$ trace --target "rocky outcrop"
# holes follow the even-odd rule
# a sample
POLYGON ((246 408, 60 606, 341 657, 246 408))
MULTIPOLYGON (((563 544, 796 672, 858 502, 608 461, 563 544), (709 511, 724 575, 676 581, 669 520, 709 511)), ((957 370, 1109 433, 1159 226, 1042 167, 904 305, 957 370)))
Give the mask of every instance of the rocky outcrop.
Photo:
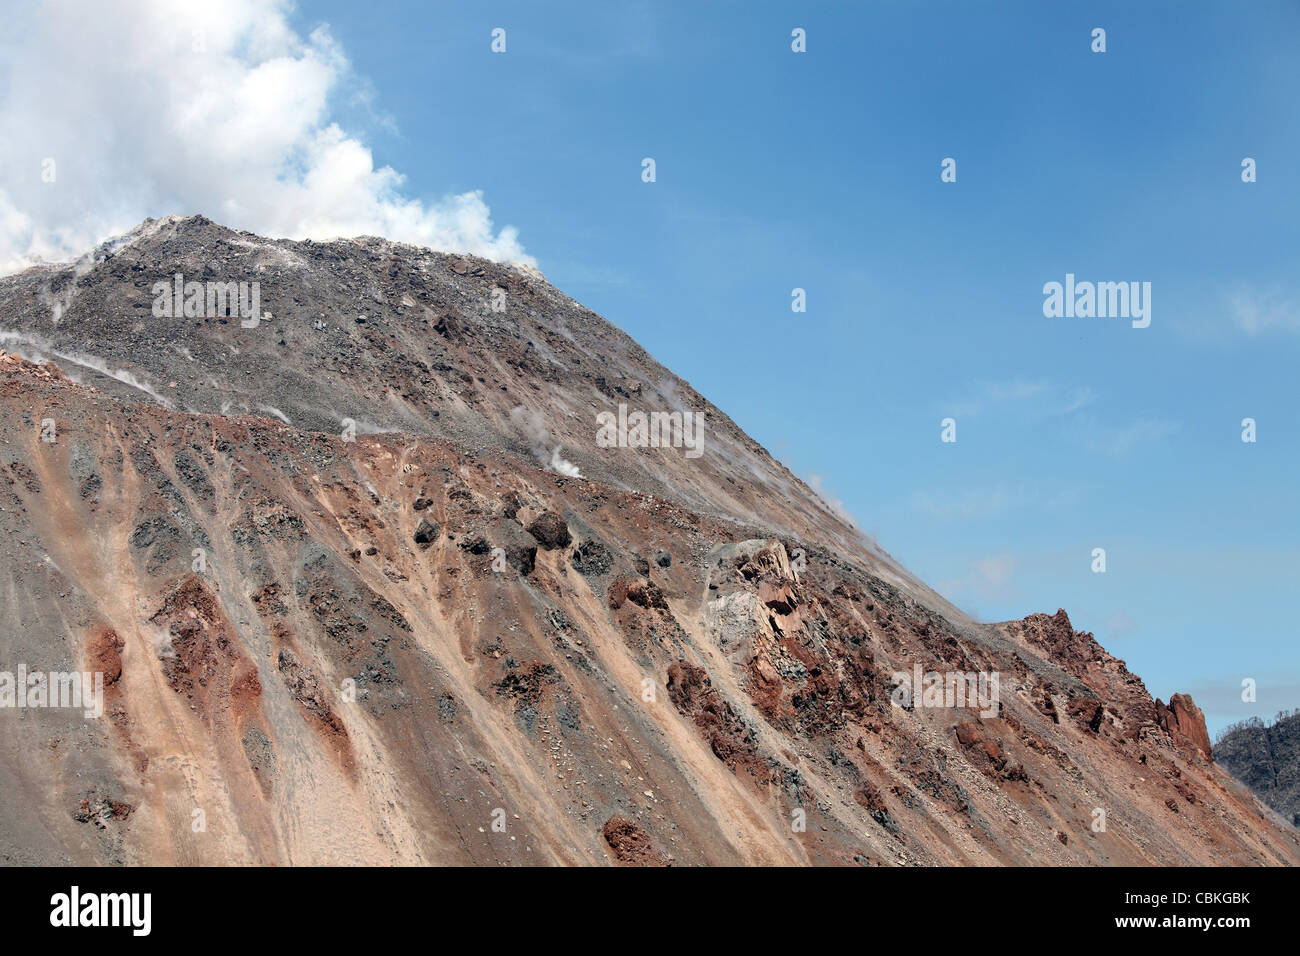
POLYGON ((1156 704, 1160 725, 1183 747, 1188 748, 1208 760, 1213 760, 1214 756, 1203 714, 1188 694, 1173 694, 1167 706, 1157 699, 1156 704))
POLYGON ((618 814, 609 818, 602 828, 602 836, 618 862, 638 866, 669 866, 669 858, 658 849, 645 831, 628 819, 618 814))

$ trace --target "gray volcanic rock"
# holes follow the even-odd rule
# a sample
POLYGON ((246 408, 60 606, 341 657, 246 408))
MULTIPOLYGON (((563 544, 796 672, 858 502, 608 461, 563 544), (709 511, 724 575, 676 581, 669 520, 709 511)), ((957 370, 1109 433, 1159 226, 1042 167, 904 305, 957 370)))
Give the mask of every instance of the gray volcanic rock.
MULTIPOLYGON (((128 401, 143 401, 190 413, 271 416, 303 430, 335 434, 395 431, 448 439, 482 454, 507 455, 556 471, 563 460, 587 478, 672 500, 703 512, 763 526, 772 519, 771 501, 784 498, 782 522, 835 548, 861 550, 865 539, 725 415, 618 329, 549 285, 535 270, 405 245, 371 237, 329 242, 272 240, 232 230, 200 217, 152 219, 72 265, 40 267, 0 279, 0 347, 33 360, 52 359, 70 376, 128 401), (596 443, 596 413, 617 413, 621 403, 631 412, 704 415, 704 455, 688 459, 681 447, 603 448, 596 443), (217 315, 155 316, 156 284, 171 289, 178 274, 187 282, 258 285, 258 325, 250 329, 228 300, 217 315)), ((881 552, 875 560, 901 579, 906 573, 881 552)), ((942 600, 908 578, 930 601, 942 600)))
POLYGON ((413 536, 413 540, 423 549, 427 549, 438 537, 440 533, 440 528, 436 523, 432 523, 427 520, 421 520, 413 536))
POLYGON ((526 530, 535 538, 540 546, 546 550, 554 550, 565 547, 571 543, 572 537, 562 516, 552 512, 546 512, 539 516, 526 530))

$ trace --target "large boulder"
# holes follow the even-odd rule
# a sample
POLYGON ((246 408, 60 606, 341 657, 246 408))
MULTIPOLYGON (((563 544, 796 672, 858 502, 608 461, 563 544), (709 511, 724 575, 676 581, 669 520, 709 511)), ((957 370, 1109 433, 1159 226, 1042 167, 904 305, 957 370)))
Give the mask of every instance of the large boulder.
POLYGON ((421 550, 428 549, 439 537, 441 530, 437 522, 431 522, 427 519, 422 519, 413 536, 414 540, 421 550))
POLYGON ((486 537, 491 548, 499 547, 504 550, 508 565, 514 568, 525 577, 534 570, 538 545, 534 537, 526 533, 515 520, 498 519, 489 526, 486 537))
POLYGON ((538 517, 527 529, 527 530, 544 550, 555 550, 566 547, 572 542, 572 537, 563 518, 555 512, 547 511, 538 517))

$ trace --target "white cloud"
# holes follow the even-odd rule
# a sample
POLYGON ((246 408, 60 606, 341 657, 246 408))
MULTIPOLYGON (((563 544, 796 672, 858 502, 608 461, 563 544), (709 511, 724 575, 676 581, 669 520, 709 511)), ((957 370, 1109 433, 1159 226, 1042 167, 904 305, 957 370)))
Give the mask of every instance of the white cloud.
POLYGON ((329 103, 338 94, 366 97, 366 87, 351 76, 346 56, 324 26, 303 38, 289 25, 289 0, 205 0, 202 4, 156 0, 47 0, 7 12, 0 50, 0 244, 0 274, 38 261, 68 259, 152 216, 200 213, 223 224, 273 237, 326 239, 366 234, 532 265, 511 226, 496 230, 480 191, 467 192, 430 205, 403 194, 404 177, 389 166, 376 168, 370 147, 331 121, 329 103), (45 160, 54 160, 55 182, 42 181, 45 160))

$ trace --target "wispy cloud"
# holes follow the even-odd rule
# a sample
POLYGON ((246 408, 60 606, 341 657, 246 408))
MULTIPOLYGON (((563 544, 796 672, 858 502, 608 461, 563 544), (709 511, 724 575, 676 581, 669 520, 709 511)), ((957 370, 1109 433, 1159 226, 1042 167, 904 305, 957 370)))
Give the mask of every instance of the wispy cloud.
POLYGON ((1117 610, 1103 619, 1097 627, 1098 634, 1106 638, 1122 638, 1134 633, 1137 626, 1133 618, 1123 610, 1117 610))
POLYGON ((1095 453, 1113 457, 1123 457, 1140 446, 1154 443, 1179 431, 1181 427, 1180 423, 1151 416, 1147 416, 1121 425, 1107 424, 1091 418, 1081 424, 1080 439, 1084 447, 1095 453))
POLYGON ((1070 414, 1093 402, 1096 396, 1090 387, 1058 385, 1050 382, 1015 379, 1010 381, 980 383, 965 397, 946 403, 943 407, 944 413, 962 417, 973 417, 986 412, 1002 411, 1032 418, 1046 418, 1070 414))
POLYGON ((958 606, 968 609, 977 614, 991 603, 1005 601, 1014 596, 1016 590, 1014 580, 1018 565, 1015 558, 1007 554, 996 554, 970 561, 958 576, 937 582, 936 590, 958 606))
POLYGON ((1071 506, 1077 503, 1081 490, 1079 486, 1054 483, 1048 491, 1036 482, 997 482, 981 486, 964 486, 948 489, 917 490, 907 501, 913 510, 929 518, 943 521, 979 519, 1028 508, 1047 510, 1071 506))
POLYGON ((1277 332, 1300 335, 1300 298, 1286 296, 1276 290, 1264 291, 1256 289, 1240 288, 1231 294, 1229 304, 1230 314, 1236 328, 1251 336, 1277 332))

